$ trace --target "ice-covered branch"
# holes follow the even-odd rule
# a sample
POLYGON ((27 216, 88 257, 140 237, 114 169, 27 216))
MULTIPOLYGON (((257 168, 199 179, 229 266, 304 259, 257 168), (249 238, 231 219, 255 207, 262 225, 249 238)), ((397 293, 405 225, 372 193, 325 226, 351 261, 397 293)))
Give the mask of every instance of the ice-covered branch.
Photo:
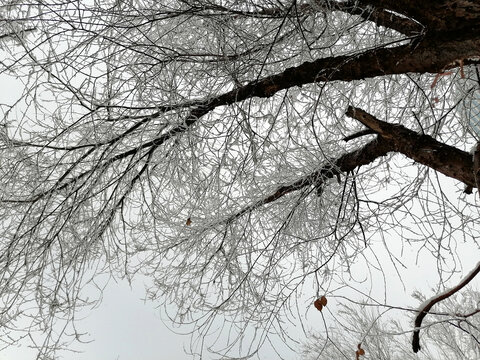
POLYGON ((380 137, 371 141, 359 149, 345 154, 334 160, 327 163, 317 170, 289 185, 285 185, 278 188, 271 194, 244 208, 227 218, 224 222, 229 222, 264 205, 272 202, 294 191, 299 190, 307 186, 315 185, 318 189, 324 186, 325 181, 344 172, 349 172, 360 166, 369 164, 378 158, 386 155, 392 148, 390 144, 380 137))
POLYGON ((417 316, 415 320, 415 329, 413 333, 412 346, 413 351, 416 353, 420 350, 419 335, 421 325, 424 318, 432 307, 437 303, 449 297, 457 292, 469 283, 480 271, 480 262, 478 262, 474 269, 456 286, 441 293, 434 296, 423 303, 420 308, 417 316))

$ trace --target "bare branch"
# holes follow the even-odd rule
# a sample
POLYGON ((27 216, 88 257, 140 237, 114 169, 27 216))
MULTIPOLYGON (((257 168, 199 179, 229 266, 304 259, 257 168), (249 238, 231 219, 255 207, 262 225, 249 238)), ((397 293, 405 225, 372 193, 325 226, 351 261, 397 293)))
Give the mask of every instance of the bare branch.
POLYGON ((342 139, 347 142, 352 140, 366 135, 375 134, 374 130, 366 129, 345 137, 342 139))
POLYGON ((345 114, 357 120, 393 144, 395 150, 418 162, 446 175, 447 176, 463 182, 468 186, 476 187, 475 178, 473 172, 473 165, 471 155, 464 151, 440 142, 429 136, 417 133, 398 124, 390 124, 378 119, 361 109, 350 106, 345 114))
POLYGON ((389 143, 380 137, 371 141, 359 149, 345 154, 337 159, 327 163, 318 170, 294 182, 293 184, 281 186, 270 195, 246 207, 234 214, 228 217, 224 222, 229 223, 245 214, 250 212, 266 204, 273 202, 290 193, 312 185, 319 187, 324 185, 325 181, 339 175, 343 172, 349 172, 360 166, 369 164, 378 158, 384 156, 393 149, 389 143))
POLYGON ((21 35, 23 33, 28 33, 37 30, 37 28, 33 27, 32 28, 28 28, 19 30, 20 31, 11 32, 3 34, 0 35, 0 40, 9 39, 14 39, 21 35))

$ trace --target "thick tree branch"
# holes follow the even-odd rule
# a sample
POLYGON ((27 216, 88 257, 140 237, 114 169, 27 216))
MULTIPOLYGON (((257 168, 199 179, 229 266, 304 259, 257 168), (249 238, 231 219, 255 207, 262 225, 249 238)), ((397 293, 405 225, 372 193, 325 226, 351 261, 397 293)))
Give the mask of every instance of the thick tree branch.
POLYGON ((358 54, 323 58, 310 62, 306 62, 296 67, 291 67, 280 73, 250 83, 207 101, 205 105, 213 108, 218 106, 227 105, 253 97, 269 97, 282 90, 315 82, 332 81, 338 80, 343 81, 358 80, 380 76, 409 73, 436 73, 441 72, 459 59, 465 59, 476 57, 480 54, 480 37, 473 35, 469 39, 466 34, 462 39, 453 39, 423 44, 414 49, 409 45, 405 45, 392 48, 386 48, 367 50, 358 54))
POLYGON ((327 180, 344 172, 352 171, 356 168, 371 163, 380 157, 384 156, 393 149, 390 143, 380 137, 371 141, 359 149, 345 154, 336 159, 325 164, 319 169, 289 185, 285 185, 278 188, 271 194, 244 208, 227 218, 223 223, 229 223, 245 214, 250 212, 264 205, 277 200, 283 196, 311 185, 315 185, 317 188, 323 186, 327 180))
MULTIPOLYGON (((413 53, 408 45, 393 48, 385 48, 367 51, 357 56, 342 56, 319 59, 313 62, 307 62, 296 67, 288 68, 284 72, 250 83, 214 98, 197 102, 183 123, 158 137, 142 144, 137 147, 120 154, 107 161, 110 164, 131 155, 144 148, 157 147, 176 135, 185 131, 192 126, 202 117, 217 107, 228 105, 254 97, 271 97, 278 91, 318 81, 328 81, 337 80, 348 81, 392 74, 399 74, 409 72, 439 72, 459 57, 466 58, 480 52, 480 39, 475 39, 456 42, 446 42, 437 47, 434 42, 428 48, 419 46, 413 53)), ((175 107, 169 105, 160 111, 166 112, 175 107)), ((470 185, 470 178, 461 180, 470 185)), ((155 116, 149 116, 150 120, 155 116)))
POLYGON ((476 187, 475 177, 473 171, 473 163, 472 156, 468 153, 451 146, 442 143, 427 135, 419 134, 400 125, 393 125, 378 119, 361 109, 350 106, 345 114, 359 121, 393 145, 395 151, 399 152, 421 164, 425 165, 447 176, 458 180, 464 183, 468 186, 476 187))
POLYGON ((421 325, 424 318, 432 307, 437 303, 449 297, 457 292, 462 288, 468 284, 480 271, 480 261, 473 270, 456 286, 430 299, 419 311, 419 313, 415 320, 415 329, 413 333, 412 346, 414 352, 417 353, 421 348, 419 341, 419 334, 421 325))
MULTIPOLYGON (((289 185, 281 186, 271 194, 244 208, 227 218, 224 222, 229 222, 264 205, 277 200, 285 195, 314 184, 317 188, 323 186, 326 180, 345 172, 351 171, 360 166, 368 164, 392 151, 399 152, 414 160, 446 175, 461 181, 469 186, 476 187, 471 154, 438 141, 427 135, 421 135, 400 125, 393 125, 379 120, 362 110, 350 106, 345 114, 363 123, 369 130, 361 132, 359 136, 377 132, 379 137, 358 150, 345 154, 323 166, 318 170, 304 177, 289 185)), ((357 137, 357 133, 344 139, 348 140, 357 137)))
POLYGON ((476 185, 479 190, 480 188, 480 142, 477 142, 474 152, 473 157, 473 172, 476 185))

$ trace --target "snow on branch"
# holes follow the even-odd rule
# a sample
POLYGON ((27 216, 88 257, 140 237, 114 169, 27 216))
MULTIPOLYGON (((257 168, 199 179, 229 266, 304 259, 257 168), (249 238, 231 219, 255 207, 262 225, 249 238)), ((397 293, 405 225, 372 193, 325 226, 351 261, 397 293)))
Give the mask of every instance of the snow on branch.
POLYGON ((427 300, 421 305, 419 309, 418 314, 415 320, 415 329, 413 333, 412 346, 413 351, 416 353, 421 349, 419 337, 420 330, 422 322, 424 318, 435 304, 449 297, 457 292, 470 282, 480 271, 480 262, 478 262, 474 269, 456 286, 441 293, 427 300))

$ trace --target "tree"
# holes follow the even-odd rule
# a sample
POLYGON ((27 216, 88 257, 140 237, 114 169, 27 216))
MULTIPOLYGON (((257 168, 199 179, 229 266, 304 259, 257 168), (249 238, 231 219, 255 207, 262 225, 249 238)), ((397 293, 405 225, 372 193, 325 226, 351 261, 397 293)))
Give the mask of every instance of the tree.
MULTIPOLYGON (((323 295, 329 300, 332 319, 338 319, 333 299, 355 302, 360 286, 372 292, 388 266, 401 273, 401 249, 415 251, 423 263, 435 258, 439 293, 471 269, 456 249, 462 241, 469 245, 470 254, 478 254, 477 207, 477 189, 478 159, 466 152, 477 140, 480 41, 480 4, 472 0, 241 1, 227 0, 33 1, 28 4, 13 0, 2 6, 2 74, 19 78, 25 88, 17 104, 2 106, 0 213, 2 220, 0 293, 4 307, 1 327, 13 344, 25 334, 17 322, 31 318, 27 331, 40 330, 40 357, 53 356, 71 336, 79 338, 74 321, 76 308, 90 304, 82 294, 103 274, 130 278, 139 272, 150 277, 149 299, 178 307, 173 322, 193 325, 196 339, 208 339, 213 329, 229 335, 223 347, 210 348, 201 341, 194 351, 210 351, 232 356, 251 355, 278 335, 289 347, 296 344, 284 322, 302 322, 308 332, 305 313, 313 310, 313 301, 323 295)), ((389 293, 391 277, 385 276, 384 292, 389 293)), ((414 331, 414 317, 403 314, 414 331)), ((478 293, 476 307, 468 318, 478 317, 478 293)), ((469 328, 468 335, 478 340, 478 335, 469 328)), ((387 297, 376 305, 390 305, 387 297)), ((338 312, 352 319, 352 312, 338 312)))

